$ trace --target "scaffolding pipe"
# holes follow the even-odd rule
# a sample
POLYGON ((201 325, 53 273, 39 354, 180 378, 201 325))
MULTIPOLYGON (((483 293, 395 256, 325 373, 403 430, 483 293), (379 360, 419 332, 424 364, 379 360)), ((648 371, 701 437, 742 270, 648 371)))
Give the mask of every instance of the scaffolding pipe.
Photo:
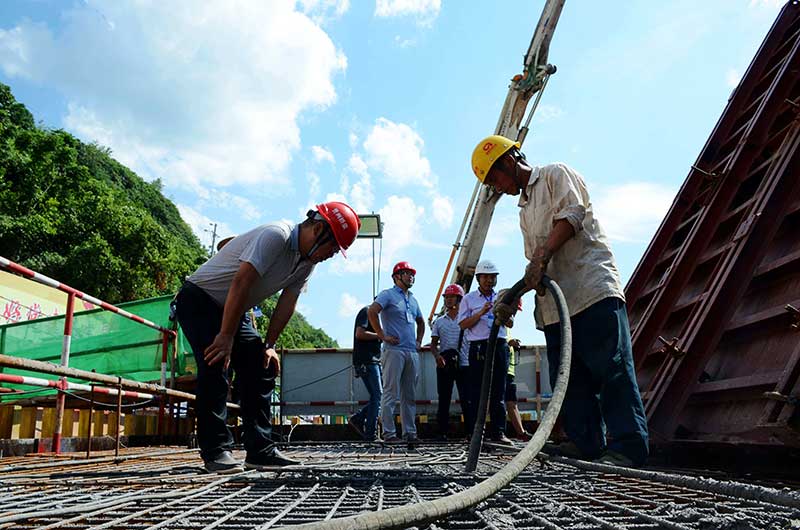
MULTIPOLYGON (((32 371, 102 383, 108 385, 119 385, 127 389, 138 390, 174 397, 190 401, 196 401, 196 396, 190 393, 166 388, 161 386, 117 377, 78 369, 58 366, 50 363, 0 354, 0 366, 32 371)), ((232 403, 227 403, 228 409, 239 410, 239 405, 232 403)))
POLYGON ((505 466, 496 473, 478 484, 455 494, 430 501, 426 501, 354 516, 292 526, 292 530, 370 530, 418 527, 470 508, 489 498, 516 478, 534 459, 543 446, 552 431, 567 389, 571 359, 571 326, 569 314, 561 291, 556 283, 545 277, 542 282, 556 299, 561 327, 561 360, 552 400, 552 406, 548 408, 540 425, 527 445, 505 466))
MULTIPOLYGON (((61 377, 59 383, 56 387, 58 391, 56 400, 55 415, 55 422, 51 450, 57 454, 61 453, 61 445, 62 427, 66 397, 62 390, 64 390, 67 384, 66 377, 61 377)), ((71 338, 73 326, 74 314, 74 305, 75 297, 74 293, 68 293, 67 303, 64 327, 64 332, 60 362, 62 367, 68 367, 71 348, 71 338)))

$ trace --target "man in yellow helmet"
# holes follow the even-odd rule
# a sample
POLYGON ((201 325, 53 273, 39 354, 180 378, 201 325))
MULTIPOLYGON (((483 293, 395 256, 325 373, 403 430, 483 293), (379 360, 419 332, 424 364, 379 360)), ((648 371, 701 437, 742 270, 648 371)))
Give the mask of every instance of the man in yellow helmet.
MULTIPOLYGON (((596 219, 583 177, 572 168, 560 163, 532 167, 526 160, 519 143, 495 134, 486 138, 477 145, 472 156, 472 169, 479 180, 499 192, 520 197, 518 204, 526 257, 529 261, 525 274, 527 289, 537 291, 535 316, 538 327, 544 330, 548 349, 551 384, 555 383, 560 357, 559 317, 552 297, 546 297, 541 282, 544 271, 560 285, 569 307, 573 334, 573 352, 569 385, 561 411, 565 429, 570 441, 554 448, 561 454, 620 465, 641 465, 648 455, 648 434, 646 420, 633 366, 629 328, 623 291, 614 257, 605 234, 596 219)), ((516 305, 497 304, 494 309, 498 319, 504 321, 516 311, 516 305)))

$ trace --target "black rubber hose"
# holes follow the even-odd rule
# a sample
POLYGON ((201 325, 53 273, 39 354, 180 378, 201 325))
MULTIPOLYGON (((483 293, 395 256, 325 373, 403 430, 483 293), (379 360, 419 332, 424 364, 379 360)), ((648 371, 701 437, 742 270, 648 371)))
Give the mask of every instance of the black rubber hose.
POLYGON ((496 473, 479 483, 465 490, 449 496, 374 512, 368 512, 353 516, 303 524, 291 527, 296 530, 370 530, 406 528, 423 525, 473 507, 490 497, 513 481, 534 459, 546 442, 555 424, 567 389, 571 360, 571 326, 568 310, 562 292, 556 283, 546 277, 541 281, 555 298, 561 325, 561 357, 559 371, 552 397, 538 428, 529 442, 511 461, 496 473))

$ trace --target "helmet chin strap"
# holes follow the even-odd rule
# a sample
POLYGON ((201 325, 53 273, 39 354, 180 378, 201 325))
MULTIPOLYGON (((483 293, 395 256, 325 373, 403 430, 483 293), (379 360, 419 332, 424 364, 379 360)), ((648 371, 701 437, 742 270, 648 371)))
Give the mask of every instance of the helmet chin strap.
POLYGON ((322 233, 317 236, 312 246, 305 256, 306 259, 311 259, 311 256, 322 246, 335 238, 328 228, 325 228, 322 233))

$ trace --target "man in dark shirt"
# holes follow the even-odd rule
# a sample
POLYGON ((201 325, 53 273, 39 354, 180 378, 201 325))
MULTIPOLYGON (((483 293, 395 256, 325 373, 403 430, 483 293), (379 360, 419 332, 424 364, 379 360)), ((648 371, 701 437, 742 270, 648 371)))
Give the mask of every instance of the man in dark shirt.
POLYGON ((361 378, 370 396, 367 404, 353 416, 349 420, 349 425, 361 435, 366 441, 379 441, 377 434, 377 421, 379 414, 382 391, 380 357, 381 353, 381 342, 368 320, 367 307, 363 307, 357 315, 354 328, 353 355, 353 364, 356 377, 361 378))

